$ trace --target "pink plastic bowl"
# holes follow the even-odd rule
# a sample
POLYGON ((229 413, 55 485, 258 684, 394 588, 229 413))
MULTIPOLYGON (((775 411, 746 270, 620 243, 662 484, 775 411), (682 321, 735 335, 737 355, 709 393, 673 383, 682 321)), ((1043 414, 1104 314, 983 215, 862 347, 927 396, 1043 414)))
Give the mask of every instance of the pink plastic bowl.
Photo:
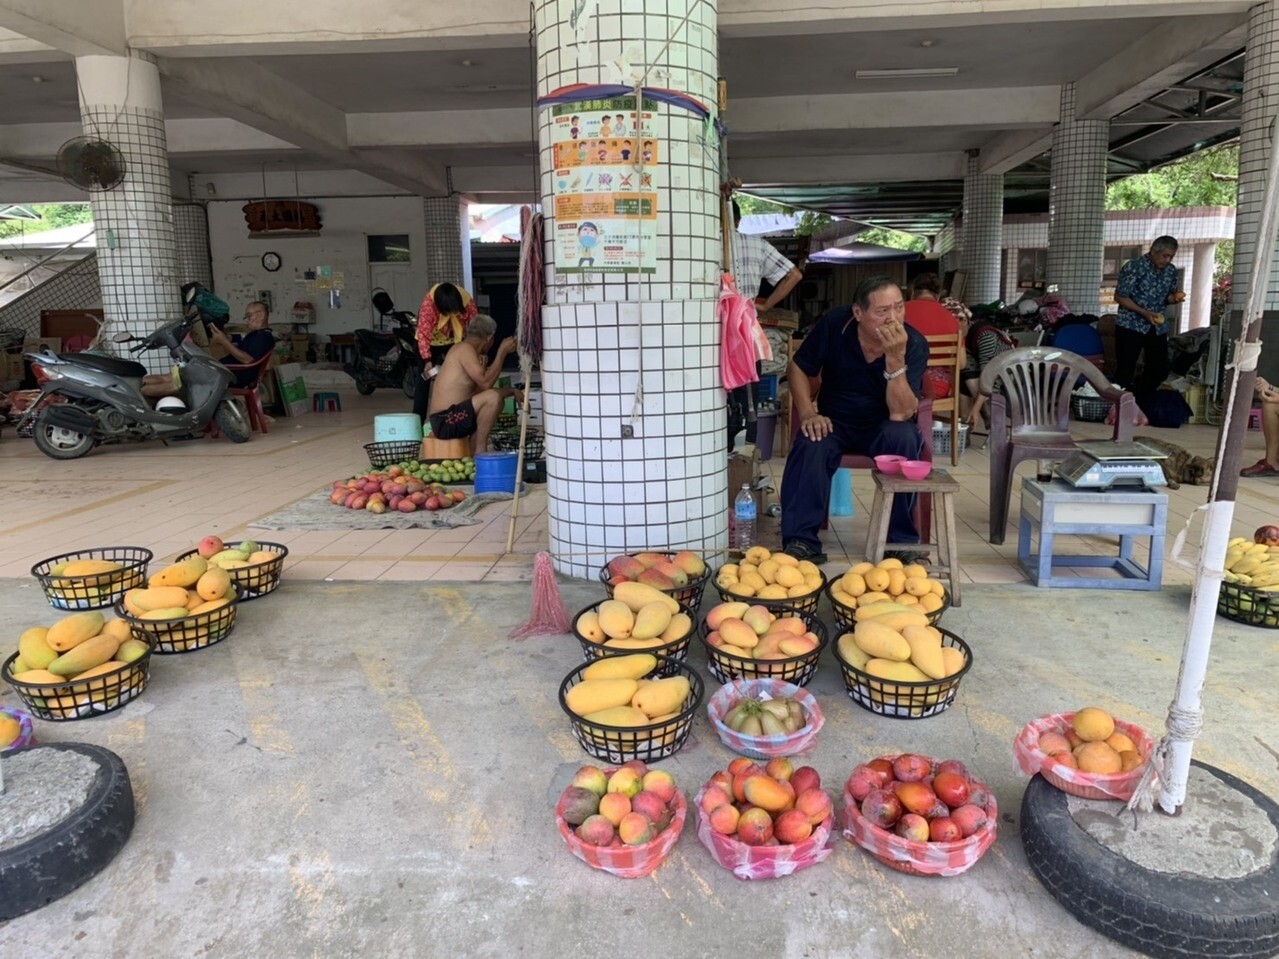
POLYGON ((874 457, 874 461, 878 470, 883 473, 888 474, 894 474, 901 471, 901 464, 906 461, 906 457, 898 455, 885 454, 874 457))
POLYGON ((900 465, 900 471, 907 479, 914 480, 923 480, 932 472, 932 465, 929 461, 913 460, 904 460, 900 465))

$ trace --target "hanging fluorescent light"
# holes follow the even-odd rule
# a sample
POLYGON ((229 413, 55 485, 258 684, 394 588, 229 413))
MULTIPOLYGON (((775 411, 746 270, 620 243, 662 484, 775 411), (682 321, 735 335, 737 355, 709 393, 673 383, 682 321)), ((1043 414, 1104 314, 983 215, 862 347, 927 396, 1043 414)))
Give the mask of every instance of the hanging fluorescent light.
POLYGON ((904 68, 859 70, 855 71, 855 79, 884 79, 907 78, 942 77, 956 76, 959 71, 958 67, 926 67, 922 68, 904 68))

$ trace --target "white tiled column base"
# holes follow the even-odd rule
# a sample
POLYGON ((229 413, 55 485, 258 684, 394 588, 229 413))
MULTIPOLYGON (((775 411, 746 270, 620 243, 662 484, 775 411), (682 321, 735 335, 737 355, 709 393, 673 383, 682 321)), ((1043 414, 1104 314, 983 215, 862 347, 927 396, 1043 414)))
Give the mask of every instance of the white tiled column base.
MULTIPOLYGON (((543 381, 551 552, 558 571, 592 578, 606 559, 623 551, 690 548, 717 562, 714 553, 727 547, 727 422, 719 368, 720 333, 715 312, 721 271, 717 146, 700 117, 681 108, 658 104, 649 133, 659 146, 659 162, 649 169, 657 196, 656 273, 640 275, 556 275, 554 265, 555 214, 550 110, 538 115, 545 222, 547 305, 543 312, 544 346, 543 381), (641 381, 644 393, 638 414, 632 413, 641 381), (634 429, 634 438, 621 439, 624 424, 634 429)), ((717 71, 717 16, 715 3, 690 4, 685 0, 598 0, 573 15, 574 3, 537 0, 538 95, 572 84, 628 83, 633 64, 658 61, 647 81, 653 86, 682 91, 713 106, 717 71)))
POLYGON ((212 291, 213 285, 208 230, 207 214, 203 205, 186 203, 174 205, 173 210, 178 269, 181 283, 198 282, 212 291))
POLYGON ((984 174, 980 172, 980 157, 976 150, 968 158, 968 167, 964 183, 962 268, 968 273, 965 300, 970 303, 988 303, 999 298, 1003 211, 1003 174, 984 174))
POLYGON ((1056 283, 1075 313, 1098 313, 1105 229, 1105 180, 1109 125, 1105 120, 1077 120, 1074 116, 1075 88, 1072 82, 1062 87, 1061 118, 1053 132, 1048 261, 1048 283, 1056 283))
MULTIPOLYGON (((182 315, 166 135, 157 66, 148 54, 136 53, 128 57, 94 56, 76 58, 77 78, 82 97, 81 112, 84 135, 111 141, 120 150, 128 171, 122 184, 113 190, 91 194, 91 200, 97 233, 98 265, 105 319, 110 330, 128 329, 135 334, 145 334, 182 315)), ((138 356, 154 373, 169 370, 172 360, 162 351, 149 351, 138 356)))
MULTIPOLYGON (((1255 239, 1264 201, 1266 170, 1270 159, 1271 127, 1275 103, 1279 101, 1279 7, 1271 0, 1252 7, 1249 13, 1245 60, 1242 122, 1240 138, 1240 160, 1235 228, 1235 249, 1232 276, 1232 310, 1241 311, 1245 308, 1255 258, 1255 239)), ((1279 310, 1278 268, 1272 261, 1265 310, 1279 310)), ((1230 335, 1238 336, 1237 321, 1230 335)))

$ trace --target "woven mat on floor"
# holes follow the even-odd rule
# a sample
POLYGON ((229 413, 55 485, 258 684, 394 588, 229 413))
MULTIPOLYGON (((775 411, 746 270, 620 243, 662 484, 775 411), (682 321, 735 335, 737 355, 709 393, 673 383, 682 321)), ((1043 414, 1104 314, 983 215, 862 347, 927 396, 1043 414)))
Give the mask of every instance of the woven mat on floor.
POLYGON ((433 512, 420 510, 412 513, 390 512, 377 514, 364 510, 355 510, 333 505, 329 500, 331 488, 325 488, 249 525, 254 528, 281 530, 325 531, 332 530, 421 529, 440 529, 481 524, 474 515, 490 503, 511 501, 513 495, 506 493, 470 494, 462 503, 449 509, 433 512))

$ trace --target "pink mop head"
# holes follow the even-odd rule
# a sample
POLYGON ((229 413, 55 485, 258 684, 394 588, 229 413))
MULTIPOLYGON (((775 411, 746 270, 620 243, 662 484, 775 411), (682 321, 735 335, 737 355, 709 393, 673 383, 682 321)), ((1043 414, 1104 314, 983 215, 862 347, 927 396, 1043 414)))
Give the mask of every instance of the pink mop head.
POLYGON ((535 559, 532 589, 532 607, 530 620, 510 633, 510 638, 522 638, 535 635, 545 635, 568 634, 571 629, 570 621, 559 592, 549 552, 542 551, 538 553, 535 559))

